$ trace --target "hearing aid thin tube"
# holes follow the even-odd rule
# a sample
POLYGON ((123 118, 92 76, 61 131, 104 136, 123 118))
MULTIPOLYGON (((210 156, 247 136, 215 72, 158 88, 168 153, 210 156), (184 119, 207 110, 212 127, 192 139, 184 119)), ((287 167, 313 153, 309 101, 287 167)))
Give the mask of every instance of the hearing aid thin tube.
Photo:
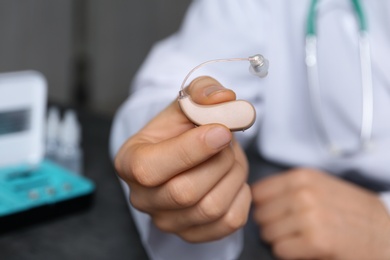
POLYGON ((186 76, 183 81, 181 87, 181 91, 183 91, 183 94, 185 95, 188 94, 184 91, 185 85, 188 79, 192 74, 193 72, 206 65, 209 64, 221 62, 225 62, 242 61, 250 61, 250 58, 231 58, 229 59, 220 59, 210 60, 202 63, 193 68, 186 76))

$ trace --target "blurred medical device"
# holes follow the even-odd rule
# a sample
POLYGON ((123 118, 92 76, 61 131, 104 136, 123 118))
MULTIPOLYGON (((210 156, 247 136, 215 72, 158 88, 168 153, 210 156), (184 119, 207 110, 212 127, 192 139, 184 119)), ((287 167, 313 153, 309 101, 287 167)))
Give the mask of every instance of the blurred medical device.
MULTIPOLYGON (((45 145, 47 93, 47 84, 43 75, 35 71, 21 71, 23 72, 0 73, 0 232, 65 213, 82 208, 88 205, 95 189, 93 182, 60 165, 53 160, 45 159, 45 145)), ((74 136, 72 125, 74 121, 74 114, 66 122, 72 121, 68 127, 62 127, 63 135, 69 137, 64 139, 67 145, 73 141, 68 135, 74 136)), ((68 157, 75 155, 72 149, 66 149, 68 157)))

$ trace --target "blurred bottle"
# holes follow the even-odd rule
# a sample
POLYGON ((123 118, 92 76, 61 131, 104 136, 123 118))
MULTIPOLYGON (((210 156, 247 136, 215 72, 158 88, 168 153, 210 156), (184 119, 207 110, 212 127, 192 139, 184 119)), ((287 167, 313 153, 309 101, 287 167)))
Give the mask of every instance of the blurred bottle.
POLYGON ((59 141, 58 136, 59 138, 60 118, 60 113, 58 108, 56 107, 50 107, 48 111, 46 122, 45 148, 45 158, 50 159, 48 160, 56 161, 57 159, 57 155, 59 147, 59 141))
POLYGON ((58 139, 59 143, 57 154, 57 162, 64 167, 77 174, 82 174, 83 161, 83 157, 82 150, 80 145, 81 141, 81 128, 77 119, 75 111, 71 110, 65 111, 63 119, 60 126, 58 139))

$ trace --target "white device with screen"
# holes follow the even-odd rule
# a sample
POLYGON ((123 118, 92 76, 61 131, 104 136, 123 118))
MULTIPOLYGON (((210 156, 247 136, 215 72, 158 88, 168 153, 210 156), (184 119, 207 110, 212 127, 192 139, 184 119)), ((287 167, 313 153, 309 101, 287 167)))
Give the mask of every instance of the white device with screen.
POLYGON ((6 166, 21 165, 34 166, 39 164, 43 158, 44 154, 44 124, 46 107, 47 87, 46 81, 44 77, 41 73, 34 71, 22 71, 16 72, 0 73, 0 168, 6 166))

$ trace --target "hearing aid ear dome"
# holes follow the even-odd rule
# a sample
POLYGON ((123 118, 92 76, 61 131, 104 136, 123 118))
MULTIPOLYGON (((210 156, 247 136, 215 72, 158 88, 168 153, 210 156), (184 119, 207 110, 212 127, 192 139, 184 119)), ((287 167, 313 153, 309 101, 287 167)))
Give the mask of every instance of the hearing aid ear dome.
POLYGON ((259 54, 249 57, 250 65, 249 69, 250 73, 261 78, 263 78, 267 76, 268 75, 269 61, 259 54))

